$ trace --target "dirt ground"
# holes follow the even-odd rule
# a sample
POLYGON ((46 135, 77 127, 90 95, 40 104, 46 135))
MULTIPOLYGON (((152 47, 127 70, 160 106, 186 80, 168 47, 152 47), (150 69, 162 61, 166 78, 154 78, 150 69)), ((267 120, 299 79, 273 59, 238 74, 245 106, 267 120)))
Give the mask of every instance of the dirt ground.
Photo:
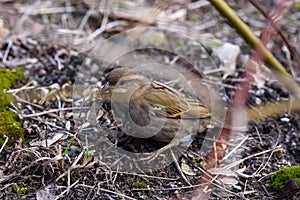
MULTIPOLYGON (((186 81, 195 85, 198 97, 213 110, 216 121, 222 121, 245 71, 244 66, 252 51, 250 47, 211 4, 206 0, 194 1, 173 0, 159 1, 142 0, 136 1, 83 1, 79 2, 65 1, 21 1, 5 0, 0 2, 0 50, 1 68, 17 69, 22 66, 26 79, 9 91, 15 96, 16 102, 11 105, 10 110, 17 113, 22 120, 26 135, 24 141, 16 141, 15 147, 6 147, 0 150, 0 199, 191 199, 197 191, 204 176, 208 150, 214 147, 215 138, 210 134, 222 131, 222 124, 213 123, 195 137, 187 149, 175 148, 171 151, 165 151, 157 162, 138 164, 136 159, 128 158, 134 154, 149 153, 161 148, 167 144, 149 139, 136 138, 117 147, 116 138, 124 138, 126 134, 122 131, 122 127, 113 117, 110 106, 97 96, 103 85, 103 73, 108 67, 122 65, 129 67, 136 66, 147 66, 154 63, 165 66, 170 66, 181 74, 192 66, 199 74, 188 75, 184 81, 178 83, 173 80, 179 78, 161 70, 151 77, 181 91, 186 81), (218 58, 214 51, 226 42, 240 47, 241 51, 233 68, 221 67, 224 61, 218 58), (216 95, 207 95, 207 88, 196 81, 203 80, 216 95), (120 158, 120 149, 130 153, 120 158)), ((237 122, 242 121, 245 128, 234 131, 233 138, 227 141, 228 149, 224 158, 210 174, 219 176, 213 181, 209 199, 300 199, 299 192, 289 196, 284 196, 282 191, 271 191, 269 187, 272 175, 278 170, 292 166, 300 166, 300 113, 296 111, 261 118, 254 121, 249 121, 241 114, 237 122)), ((282 102, 289 102, 294 97, 280 81, 264 66, 255 77, 247 104, 247 109, 255 110, 261 106, 282 102)), ((265 25, 267 20, 250 1, 231 1, 226 1, 258 37, 265 25)), ((299 56, 300 36, 300 21, 299 2, 294 2, 284 18, 280 29, 299 56)), ((292 75, 295 81, 299 83, 299 63, 287 49, 287 44, 277 34, 267 46, 292 75)), ((256 1, 268 14, 275 5, 273 1, 256 1)))

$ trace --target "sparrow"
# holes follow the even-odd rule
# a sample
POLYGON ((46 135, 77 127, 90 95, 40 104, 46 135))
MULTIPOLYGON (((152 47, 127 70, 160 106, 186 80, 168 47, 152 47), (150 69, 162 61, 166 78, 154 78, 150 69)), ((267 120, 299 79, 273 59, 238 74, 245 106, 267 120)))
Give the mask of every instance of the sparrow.
POLYGON ((122 130, 125 130, 126 134, 132 136, 140 138, 151 138, 158 141, 171 143, 165 147, 159 153, 167 149, 180 143, 184 144, 186 139, 190 142, 192 137, 198 132, 204 131, 205 127, 208 123, 211 116, 210 112, 207 106, 203 104, 197 99, 186 97, 185 94, 163 83, 149 79, 140 72, 136 70, 125 67, 118 67, 108 70, 104 74, 104 82, 102 90, 103 99, 110 102, 114 118, 122 122, 122 130))

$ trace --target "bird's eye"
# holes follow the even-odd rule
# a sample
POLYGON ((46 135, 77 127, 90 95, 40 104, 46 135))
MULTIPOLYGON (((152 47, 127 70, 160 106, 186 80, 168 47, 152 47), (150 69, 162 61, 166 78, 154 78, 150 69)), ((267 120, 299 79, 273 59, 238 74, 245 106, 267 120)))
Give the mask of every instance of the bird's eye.
POLYGON ((153 107, 153 110, 162 110, 162 107, 160 105, 154 104, 156 105, 153 105, 152 109, 153 107))

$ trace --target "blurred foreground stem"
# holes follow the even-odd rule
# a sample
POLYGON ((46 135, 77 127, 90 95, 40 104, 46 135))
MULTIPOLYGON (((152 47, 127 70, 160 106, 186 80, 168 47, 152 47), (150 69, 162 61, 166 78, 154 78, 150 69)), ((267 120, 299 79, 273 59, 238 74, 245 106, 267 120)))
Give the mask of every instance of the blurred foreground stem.
POLYGON ((225 17, 226 17, 231 24, 239 33, 255 50, 260 59, 266 63, 268 67, 272 70, 277 77, 289 90, 295 97, 300 98, 300 90, 297 84, 286 70, 280 63, 272 54, 262 43, 260 39, 256 37, 250 29, 235 13, 223 0, 210 0, 211 4, 225 17))

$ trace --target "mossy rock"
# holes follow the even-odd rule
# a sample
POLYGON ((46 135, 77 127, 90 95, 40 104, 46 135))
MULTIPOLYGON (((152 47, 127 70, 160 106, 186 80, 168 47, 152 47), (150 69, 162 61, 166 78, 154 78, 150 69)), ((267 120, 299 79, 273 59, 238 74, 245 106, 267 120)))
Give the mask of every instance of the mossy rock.
POLYGON ((9 138, 8 141, 7 146, 12 146, 15 142, 17 140, 20 138, 24 139, 24 130, 22 127, 22 121, 18 118, 17 114, 7 110, 7 108, 10 104, 10 103, 15 101, 15 100, 11 94, 7 93, 5 93, 5 90, 10 89, 12 85, 16 84, 17 82, 22 80, 24 77, 23 73, 20 71, 13 70, 2 68, 0 68, 0 146, 4 143, 5 139, 4 135, 5 135, 9 138))
POLYGON ((269 184, 269 189, 275 191, 279 191, 289 180, 293 179, 298 183, 296 184, 300 185, 300 166, 293 166, 291 167, 285 168, 278 171, 272 176, 270 186, 269 184))

